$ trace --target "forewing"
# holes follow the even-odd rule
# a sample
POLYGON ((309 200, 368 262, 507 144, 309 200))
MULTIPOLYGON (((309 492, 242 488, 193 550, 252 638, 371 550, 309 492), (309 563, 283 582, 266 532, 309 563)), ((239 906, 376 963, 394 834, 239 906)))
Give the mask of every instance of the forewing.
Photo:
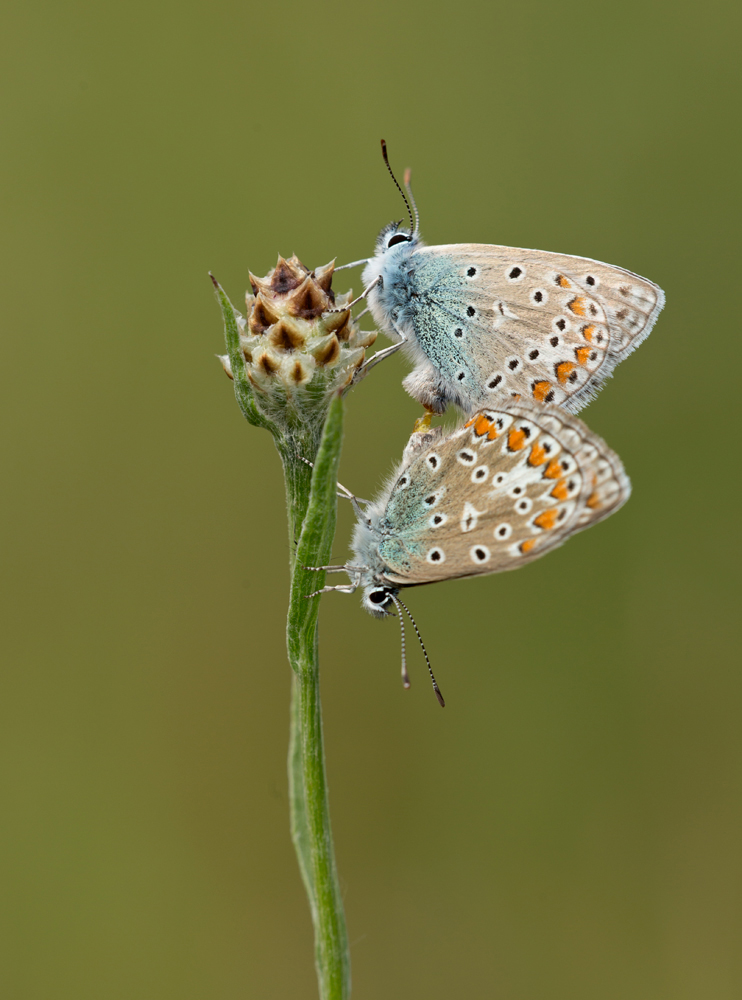
POLYGON ((579 420, 556 407, 518 401, 495 410, 480 410, 461 428, 420 453, 403 472, 392 489, 380 527, 379 553, 385 565, 384 576, 389 582, 409 585, 514 569, 550 551, 570 536, 616 511, 630 495, 630 484, 617 455, 579 420))
POLYGON ((473 405, 491 405, 492 394, 503 391, 541 402, 555 402, 574 413, 593 397, 617 363, 639 345, 649 334, 665 301, 660 287, 629 271, 583 257, 490 245, 462 244, 424 247, 412 254, 411 308, 417 340, 432 364, 473 405))

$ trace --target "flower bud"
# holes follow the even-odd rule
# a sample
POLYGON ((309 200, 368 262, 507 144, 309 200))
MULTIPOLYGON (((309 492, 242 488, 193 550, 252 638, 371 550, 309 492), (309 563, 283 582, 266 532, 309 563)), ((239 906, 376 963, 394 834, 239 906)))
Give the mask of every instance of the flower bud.
MULTIPOLYGON (((360 332, 346 307, 352 300, 352 293, 335 296, 331 287, 334 263, 309 271, 295 255, 286 260, 279 256, 276 267, 263 278, 250 275, 252 293, 246 296, 246 317, 237 317, 240 333, 240 344, 246 363, 246 371, 257 407, 270 420, 285 427, 323 419, 332 394, 349 386, 365 358, 365 350, 375 342, 377 332, 360 332)), ((220 358, 228 375, 232 375, 228 355, 220 358)))

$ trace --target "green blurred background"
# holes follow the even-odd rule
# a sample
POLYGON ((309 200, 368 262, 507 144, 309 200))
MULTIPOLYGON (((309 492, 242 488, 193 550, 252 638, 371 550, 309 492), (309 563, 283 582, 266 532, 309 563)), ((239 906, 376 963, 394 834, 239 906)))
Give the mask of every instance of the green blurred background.
MULTIPOLYGON (((24 2, 5 6, 2 48, 2 476, 3 480, 2 909, 0 984, 8 1000, 314 998, 310 917, 289 840, 285 768, 290 677, 283 650, 288 553, 281 472, 269 435, 245 424, 214 354, 222 349, 221 323, 206 271, 212 268, 235 302, 281 251, 312 265, 365 256, 382 225, 403 211, 378 154, 382 135, 398 171, 411 164, 428 242, 493 242, 587 255, 644 273, 666 288, 668 304, 654 333, 582 416, 623 456, 635 494, 621 514, 518 573, 423 588, 408 594, 449 706, 439 711, 418 654, 411 659, 413 690, 401 691, 397 623, 371 620, 353 596, 329 595, 322 607, 323 686, 332 812, 351 937, 355 1000, 465 996, 515 1000, 724 1000, 742 997, 739 618, 738 569, 740 371, 739 284, 738 4, 672 2, 468 4, 220 3, 134 1, 124 4, 24 2)), ((399 456, 419 409, 399 388, 406 364, 396 356, 350 395, 341 480, 365 497, 399 456)), ((335 554, 344 559, 353 519, 343 504, 335 554)), ((335 288, 360 282, 352 271, 335 288)))

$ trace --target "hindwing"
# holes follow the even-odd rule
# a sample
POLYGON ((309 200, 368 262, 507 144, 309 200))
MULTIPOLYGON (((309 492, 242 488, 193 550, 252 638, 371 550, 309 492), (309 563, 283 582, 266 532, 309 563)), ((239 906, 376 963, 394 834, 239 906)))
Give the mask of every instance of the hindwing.
POLYGON ((491 245, 461 244, 421 247, 410 256, 409 311, 417 344, 434 368, 451 387, 451 395, 464 401, 469 411, 492 402, 493 395, 500 392, 560 405, 575 413, 593 397, 616 365, 648 336, 664 303, 664 293, 656 284, 629 271, 583 257, 491 245))
POLYGON ((631 486, 618 456, 580 421, 556 407, 524 402, 498 404, 498 408, 479 410, 464 426, 419 452, 403 469, 392 488, 379 524, 379 554, 384 566, 384 580, 405 586, 445 579, 492 573, 516 568, 554 549, 571 535, 610 515, 628 499, 631 486))

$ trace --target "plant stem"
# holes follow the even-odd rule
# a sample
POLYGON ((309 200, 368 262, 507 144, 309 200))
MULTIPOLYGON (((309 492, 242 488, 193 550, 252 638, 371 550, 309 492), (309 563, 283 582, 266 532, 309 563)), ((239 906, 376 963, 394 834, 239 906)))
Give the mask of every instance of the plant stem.
MULTIPOLYGON (((310 469, 293 448, 280 448, 286 472, 287 497, 292 531, 301 530, 292 569, 291 595, 287 625, 287 648, 293 675, 289 775, 292 835, 315 926, 315 955, 321 1000, 346 1000, 350 993, 350 966, 346 926, 331 833, 320 698, 317 621, 320 597, 305 598, 324 584, 324 573, 311 572, 304 567, 325 565, 330 557, 336 517, 336 483, 342 433, 342 403, 339 397, 331 403, 309 484, 310 469)), ((314 457, 313 443, 305 439, 303 446, 314 457)))
POLYGON ((350 994, 350 965, 346 926, 333 849, 325 768, 319 678, 317 622, 320 596, 306 598, 324 585, 325 573, 305 569, 329 563, 336 522, 337 490, 336 486, 342 435, 342 401, 338 393, 327 406, 327 395, 318 391, 312 414, 303 419, 287 414, 279 427, 257 405, 247 373, 235 310, 219 283, 212 277, 224 320, 227 351, 238 405, 249 423, 270 430, 282 459, 285 476, 291 558, 291 590, 287 624, 288 658, 293 671, 289 758, 291 832, 315 927, 315 956, 321 1000, 347 1000, 350 994))

